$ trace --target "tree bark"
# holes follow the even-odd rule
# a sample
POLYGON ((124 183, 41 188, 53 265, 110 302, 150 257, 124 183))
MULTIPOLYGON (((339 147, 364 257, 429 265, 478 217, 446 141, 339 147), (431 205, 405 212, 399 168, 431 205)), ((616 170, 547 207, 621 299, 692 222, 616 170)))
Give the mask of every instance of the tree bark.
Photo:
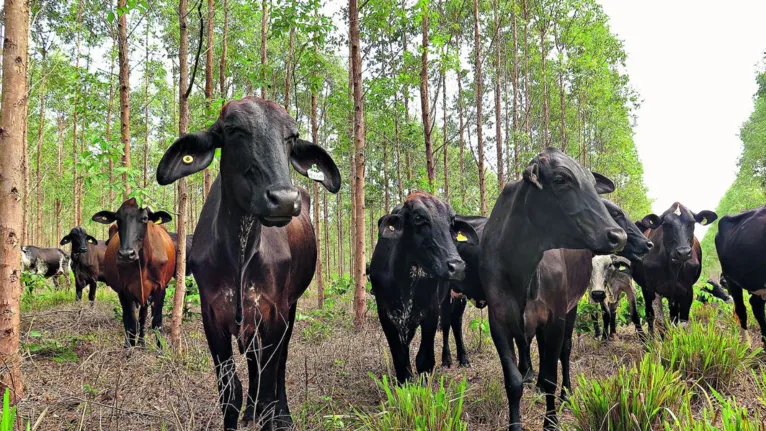
POLYGON ((73 109, 73 119, 72 124, 73 128, 72 151, 72 158, 73 162, 72 166, 73 176, 73 204, 74 208, 73 225, 77 227, 81 225, 82 212, 80 206, 81 202, 78 184, 79 184, 77 164, 77 152, 79 104, 80 76, 80 49, 82 25, 82 0, 78 0, 78 9, 77 16, 78 28, 76 36, 75 65, 77 76, 77 83, 74 88, 73 109))
POLYGON ((399 202, 403 202, 404 198, 404 187, 402 179, 401 149, 400 134, 400 130, 398 110, 398 92, 395 93, 394 112, 395 140, 397 161, 397 178, 398 190, 399 202))
POLYGON ((527 137, 527 142, 531 145, 532 134, 531 131, 531 109, 532 105, 529 92, 530 88, 530 72, 529 51, 528 28, 529 17, 527 0, 523 0, 523 16, 524 22, 523 31, 525 64, 524 69, 525 76, 524 85, 525 121, 525 129, 527 137))
POLYGON ((443 99, 442 103, 443 113, 443 158, 444 192, 445 202, 450 203, 449 171, 448 166, 448 127, 447 104, 446 81, 446 71, 442 71, 442 93, 443 99))
POLYGON ((354 139, 356 173, 355 194, 357 219, 355 227, 355 239, 356 243, 355 260, 355 291, 354 296, 355 324, 358 328, 363 322, 366 311, 365 245, 364 218, 365 192, 364 188, 365 182, 365 140, 364 103, 362 83, 362 69, 360 39, 359 12, 357 0, 349 0, 349 16, 350 36, 353 77, 354 111, 354 139))
MULTIPOLYGON (((107 111, 105 137, 109 148, 112 148, 112 126, 111 122, 113 113, 114 95, 113 77, 114 75, 114 50, 116 46, 114 27, 110 25, 110 34, 112 41, 112 48, 110 52, 109 92, 109 98, 107 107, 107 111)), ((111 154, 109 154, 109 199, 108 206, 110 209, 114 202, 115 197, 114 186, 114 161, 111 154)))
MULTIPOLYGON (((317 252, 316 272, 317 290, 317 307, 322 308, 324 301, 324 289, 323 264, 322 257, 325 253, 322 247, 320 219, 319 190, 319 184, 313 180, 313 220, 317 252)), ((318 132, 317 105, 317 93, 316 88, 312 84, 311 97, 311 128, 312 140, 317 146, 319 141, 318 132)), ((289 78, 286 78, 286 110, 289 102, 289 78)), ((316 82, 317 76, 316 67, 312 73, 316 82)), ((314 51, 317 52, 317 47, 314 43, 314 51)), ((291 30, 291 39, 294 33, 291 30)), ((290 43, 292 51, 292 39, 290 43)))
MULTIPOLYGON (((290 99, 291 83, 293 78, 294 62, 294 49, 295 29, 292 25, 289 32, 288 43, 288 52, 286 68, 285 81, 285 101, 284 105, 285 109, 289 112, 290 99)), ((314 142, 318 144, 317 141, 314 142)))
POLYGON ((342 202, 341 191, 336 196, 336 207, 337 229, 337 241, 338 257, 337 261, 338 267, 338 275, 341 276, 344 272, 343 240, 343 221, 342 202))
POLYGON ((42 245, 43 224, 42 203, 43 205, 42 190, 42 178, 41 174, 42 154, 42 149, 44 137, 45 121, 46 78, 45 62, 47 50, 44 45, 41 49, 41 72, 42 76, 39 89, 40 93, 39 110, 39 118, 37 138, 36 173, 36 189, 37 203, 36 226, 36 242, 42 245))
MULTIPOLYGON (((208 11, 207 34, 206 43, 207 47, 206 56, 205 83, 205 115, 208 125, 214 117, 212 112, 213 84, 213 69, 214 31, 215 11, 214 0, 207 0, 208 11)), ((212 182, 212 176, 209 168, 203 171, 203 182, 202 195, 203 203, 207 198, 212 182)), ((225 69, 224 62, 224 56, 222 55, 221 63, 221 68, 225 69)), ((223 77, 221 77, 221 93, 223 98, 223 77)), ((225 70, 220 70, 223 76, 225 70)), ((225 52, 225 42, 223 49, 225 52)))
POLYGON ((458 59, 457 75, 458 87, 458 99, 459 121, 459 166, 460 176, 461 198, 461 205, 463 209, 465 209, 466 203, 465 169, 465 159, 464 155, 465 141, 464 130, 465 126, 464 113, 464 106, 462 80, 463 79, 461 66, 458 59))
MULTIPOLYGON (((57 157, 57 178, 63 178, 63 162, 64 140, 65 129, 63 113, 59 113, 57 117, 57 142, 58 146, 57 157)), ((62 201, 60 195, 60 191, 56 191, 55 205, 56 233, 55 240, 62 238, 62 217, 57 216, 62 214, 62 201)))
MULTIPOLYGON (((120 14, 118 21, 118 45, 119 67, 120 105, 121 135, 121 142, 124 148, 123 161, 123 166, 125 170, 122 175, 124 188, 123 195, 123 199, 127 200, 130 193, 129 175, 128 172, 131 166, 130 149, 130 113, 129 50, 127 38, 127 14, 120 14)), ((126 5, 126 0, 118 0, 118 7, 123 9, 126 5)))
POLYGON ((262 78, 261 87, 261 96, 264 100, 268 98, 268 94, 266 82, 266 78, 267 72, 266 68, 267 62, 267 48, 268 26, 269 13, 268 4, 268 0, 262 0, 262 9, 261 32, 261 80, 262 78))
POLYGON ((431 134, 432 129, 431 126, 429 97, 428 80, 428 48, 429 44, 428 31, 428 18, 429 10, 427 2, 423 7, 422 14, 422 44, 420 82, 421 109, 425 144, 428 181, 432 192, 433 192, 435 172, 432 149, 431 134))
POLYGON ((221 98, 226 98, 226 87, 225 82, 226 72, 227 50, 228 38, 229 16, 228 0, 223 0, 224 17, 224 21, 222 39, 222 48, 219 69, 219 89, 221 98))
POLYGON ((479 0, 474 0, 474 34, 475 74, 477 125, 476 135, 477 135, 479 180, 480 192, 480 207, 482 216, 487 216, 486 187, 485 180, 484 153, 482 115, 482 103, 483 99, 482 90, 482 75, 481 52, 479 16, 479 0))
MULTIPOLYGON (((178 182, 177 190, 178 212, 176 220, 176 230, 178 237, 176 253, 176 287, 172 315, 170 341, 176 351, 180 350, 180 328, 182 320, 186 288, 185 281, 186 259, 186 207, 187 201, 186 179, 182 177, 178 182)), ((188 56, 189 46, 187 21, 188 7, 188 0, 179 0, 179 28, 180 32, 179 55, 179 136, 183 136, 188 132, 189 112, 188 98, 186 96, 186 89, 188 85, 188 56)))
POLYGON ((544 6, 541 4, 539 23, 540 27, 540 39, 541 61, 541 70, 543 94, 543 104, 544 126, 543 147, 546 148, 550 146, 550 135, 549 128, 550 120, 549 97, 547 83, 546 58, 547 54, 546 37, 548 28, 547 27, 547 21, 544 15, 544 6))
POLYGON ((518 51, 517 30, 516 7, 515 0, 512 6, 512 29, 513 49, 512 60, 513 64, 512 77, 513 96, 512 107, 512 119, 513 141, 513 168, 515 180, 519 180, 520 169, 519 162, 518 123, 518 101, 519 95, 518 64, 518 51))
POLYGON ((24 395, 21 368, 20 333, 20 306, 21 286, 20 237, 23 226, 23 201, 20 192, 23 187, 22 159, 26 148, 24 133, 26 127, 27 97, 26 93, 28 68, 29 2, 6 0, 4 11, 5 35, 3 40, 2 73, 2 91, 0 105, 0 170, 0 236, 0 306, 0 356, 0 391, 10 390, 11 401, 14 405, 24 395))
POLYGON ((500 47, 500 24, 498 0, 494 0, 493 11, 494 9, 495 39, 494 47, 495 51, 494 95, 495 97, 495 126, 497 165, 498 194, 502 192, 505 181, 503 149, 502 120, 501 97, 501 60, 502 62, 500 47))
POLYGON ((151 23, 151 14, 147 14, 146 20, 145 43, 145 57, 144 102, 144 112, 145 130, 144 137, 143 160, 143 186, 145 190, 148 186, 148 166, 150 118, 149 97, 149 83, 150 79, 149 64, 149 30, 151 23))

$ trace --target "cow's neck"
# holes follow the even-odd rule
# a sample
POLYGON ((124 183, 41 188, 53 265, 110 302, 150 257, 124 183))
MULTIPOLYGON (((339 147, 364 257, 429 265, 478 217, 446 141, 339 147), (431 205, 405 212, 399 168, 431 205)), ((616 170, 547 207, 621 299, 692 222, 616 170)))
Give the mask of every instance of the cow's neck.
POLYGON ((222 249, 228 256, 230 262, 238 267, 242 264, 247 264, 257 252, 261 243, 261 234, 263 227, 259 219, 246 212, 234 201, 233 197, 228 197, 222 187, 222 192, 216 225, 219 241, 226 245, 222 249))
POLYGON ((421 278, 426 278, 430 276, 421 268, 411 254, 413 250, 413 247, 405 241, 399 240, 397 243, 393 256, 392 267, 393 272, 397 280, 403 280, 408 279, 411 281, 421 278))

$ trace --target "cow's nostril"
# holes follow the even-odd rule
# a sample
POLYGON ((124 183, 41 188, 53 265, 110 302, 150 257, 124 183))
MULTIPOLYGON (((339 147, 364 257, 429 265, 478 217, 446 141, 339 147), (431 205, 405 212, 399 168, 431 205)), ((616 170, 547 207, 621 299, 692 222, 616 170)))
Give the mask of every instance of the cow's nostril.
POLYGON ((606 296, 605 292, 601 291, 592 291, 591 293, 591 297, 594 301, 599 302, 603 301, 606 297, 606 296))
POLYGON ((648 249, 652 249, 654 245, 651 241, 647 241, 647 242, 646 246, 647 244, 648 249))
POLYGON ((627 240, 627 236, 625 232, 621 229, 617 228, 618 229, 610 229, 607 233, 607 238, 608 238, 613 251, 621 249, 625 246, 627 240))

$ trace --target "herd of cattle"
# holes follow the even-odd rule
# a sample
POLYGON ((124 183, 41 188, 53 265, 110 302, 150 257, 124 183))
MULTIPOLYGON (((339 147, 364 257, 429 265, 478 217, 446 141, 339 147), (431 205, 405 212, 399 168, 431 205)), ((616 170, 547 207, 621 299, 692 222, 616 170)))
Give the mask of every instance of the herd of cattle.
MULTIPOLYGON (((502 365, 509 408, 510 430, 521 430, 520 400, 524 382, 535 380, 529 347, 535 337, 540 351, 537 385, 546 396, 545 430, 557 427, 555 396, 560 360, 562 369, 561 399, 570 391, 570 355, 578 301, 586 294, 603 309, 603 338, 615 335, 616 303, 623 292, 629 298, 632 320, 641 339, 645 339, 636 304, 633 280, 643 289, 649 335, 653 335, 655 318, 662 318, 662 298, 668 298, 672 322, 687 323, 695 284, 701 273, 701 248, 693 233, 695 224, 708 225, 718 218, 711 210, 695 213, 677 202, 660 216, 651 214, 634 223, 617 205, 599 195, 614 192, 613 182, 599 174, 591 173, 561 151, 547 148, 530 162, 519 181, 507 182, 489 218, 457 215, 449 204, 425 192, 412 192, 403 203, 378 221, 379 238, 367 271, 399 383, 411 380, 410 345, 419 326, 422 338, 416 358, 416 372, 429 374, 435 367, 434 341, 440 325, 443 332, 442 366, 452 366, 448 331, 453 330, 459 365, 469 366, 462 335, 462 318, 468 299, 477 307, 487 307, 492 337, 502 365)), ((260 422, 264 429, 286 429, 292 424, 285 388, 286 363, 298 300, 313 279, 317 254, 307 191, 292 185, 288 165, 336 193, 342 185, 339 170, 330 156, 316 144, 299 139, 297 123, 277 103, 251 97, 226 103, 217 121, 207 130, 182 136, 166 151, 157 169, 157 182, 163 186, 206 168, 220 148, 220 172, 204 205, 194 235, 187 238, 188 272, 193 274, 199 286, 204 329, 215 366, 225 430, 236 430, 239 420, 260 422), (232 337, 248 361, 249 383, 244 412, 242 388, 233 359, 232 337)), ((97 282, 104 282, 119 294, 127 346, 143 343, 148 306, 152 306, 152 329, 161 328, 165 288, 175 273, 177 237, 163 227, 171 215, 140 207, 130 198, 116 212, 100 211, 91 219, 110 225, 108 241, 99 241, 77 226, 60 241, 71 246, 71 259, 60 249, 23 248, 23 266, 47 277, 74 271, 77 301, 89 285, 89 300, 94 302, 97 282)), ((733 302, 741 327, 747 329, 742 289, 750 292, 750 303, 766 340, 766 272, 759 261, 766 251, 766 207, 720 219, 716 242, 726 290, 710 279, 711 295, 733 302)), ((601 335, 597 316, 593 316, 596 337, 601 335)))

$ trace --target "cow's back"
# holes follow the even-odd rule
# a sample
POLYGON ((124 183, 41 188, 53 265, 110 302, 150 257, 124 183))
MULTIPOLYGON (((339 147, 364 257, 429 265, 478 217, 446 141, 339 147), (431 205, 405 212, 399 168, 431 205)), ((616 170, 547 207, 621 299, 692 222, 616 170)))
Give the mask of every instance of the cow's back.
POLYGON ((723 274, 727 279, 752 292, 766 287, 766 267, 765 263, 766 249, 766 206, 731 216, 724 216, 718 223, 718 232, 715 239, 716 247, 723 274))

